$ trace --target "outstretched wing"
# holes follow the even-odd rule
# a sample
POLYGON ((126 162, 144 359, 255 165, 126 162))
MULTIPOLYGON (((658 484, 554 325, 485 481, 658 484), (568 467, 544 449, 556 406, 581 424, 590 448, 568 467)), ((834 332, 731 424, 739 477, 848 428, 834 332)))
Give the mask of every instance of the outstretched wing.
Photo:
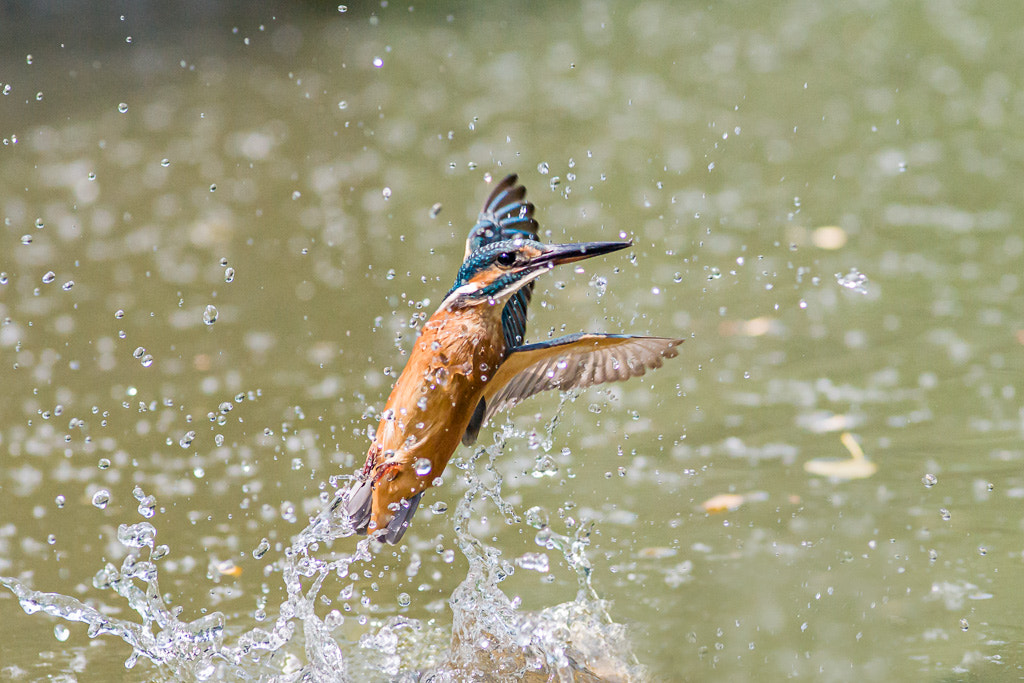
POLYGON ((534 205, 525 200, 526 190, 524 186, 517 185, 518 175, 510 174, 499 182, 486 201, 479 215, 476 225, 471 229, 467 238, 464 260, 475 250, 485 245, 518 237, 530 240, 538 240, 538 224, 533 217, 534 205))
MULTIPOLYGON (((477 221, 467 237, 464 260, 481 247, 495 242, 518 238, 538 241, 538 223, 533 217, 534 205, 525 200, 526 188, 517 184, 517 174, 510 174, 500 181, 486 201, 477 221)), ((532 282, 511 297, 502 312, 503 331, 507 348, 512 348, 522 344, 525 337, 527 308, 532 296, 534 286, 532 282)))
POLYGON ((559 338, 551 341, 521 346, 514 349, 501 365, 484 390, 484 421, 488 421, 496 413, 542 391, 553 389, 565 391, 603 383, 623 380, 642 375, 648 370, 660 367, 664 359, 675 357, 678 353, 676 348, 684 340, 671 338, 582 333, 559 338))

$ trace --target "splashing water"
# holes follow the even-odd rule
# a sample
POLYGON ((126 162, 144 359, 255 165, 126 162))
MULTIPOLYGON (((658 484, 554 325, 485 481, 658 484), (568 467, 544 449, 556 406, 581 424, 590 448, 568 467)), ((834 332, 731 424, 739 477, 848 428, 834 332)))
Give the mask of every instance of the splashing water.
MULTIPOLYGON (((546 553, 525 553, 517 563, 502 557, 502 550, 485 544, 468 530, 476 506, 489 499, 509 524, 521 524, 516 508, 502 498, 502 477, 495 466, 510 437, 524 437, 508 426, 491 447, 482 447, 456 463, 469 487, 452 515, 456 544, 469 562, 468 574, 451 595, 452 630, 403 616, 374 619, 358 618, 365 631, 354 648, 333 633, 346 619, 336 608, 322 617, 316 614, 326 582, 347 579, 352 564, 373 561, 374 540, 360 539, 351 553, 326 552, 321 546, 354 534, 349 522, 331 512, 347 499, 349 487, 338 489, 332 502, 300 532, 275 564, 287 592, 271 626, 256 625, 232 637, 225 614, 214 611, 190 622, 179 619, 184 609, 166 603, 158 585, 159 560, 168 554, 167 546, 156 546, 157 530, 149 521, 120 525, 116 539, 129 551, 119 568, 108 562, 93 578, 95 588, 116 592, 141 619, 137 621, 112 617, 70 596, 33 590, 18 579, 0 577, 0 583, 13 592, 27 614, 39 612, 88 625, 88 636, 115 635, 133 647, 125 665, 130 669, 144 656, 177 680, 306 681, 390 680, 443 682, 468 680, 623 681, 643 678, 643 670, 632 655, 624 626, 615 624, 591 584, 592 567, 586 555, 592 525, 575 523, 570 536, 554 532, 546 518, 530 510, 527 521, 536 531, 535 543, 546 551, 556 551, 577 577, 579 589, 575 600, 533 612, 519 610, 520 598, 509 598, 498 586, 519 567, 524 571, 548 571, 546 553)), ((548 425, 541 445, 550 450, 562 405, 548 425)))

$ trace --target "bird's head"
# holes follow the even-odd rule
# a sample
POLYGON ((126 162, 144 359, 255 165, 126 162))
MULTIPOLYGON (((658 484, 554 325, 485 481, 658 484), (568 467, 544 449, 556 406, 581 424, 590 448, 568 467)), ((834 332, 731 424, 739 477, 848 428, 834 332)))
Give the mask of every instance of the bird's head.
POLYGON ((546 245, 536 241, 516 238, 493 243, 479 248, 466 259, 459 271, 455 284, 444 300, 443 307, 455 307, 476 305, 485 302, 493 303, 504 302, 513 294, 544 273, 556 266, 598 256, 629 247, 633 242, 599 242, 546 245))

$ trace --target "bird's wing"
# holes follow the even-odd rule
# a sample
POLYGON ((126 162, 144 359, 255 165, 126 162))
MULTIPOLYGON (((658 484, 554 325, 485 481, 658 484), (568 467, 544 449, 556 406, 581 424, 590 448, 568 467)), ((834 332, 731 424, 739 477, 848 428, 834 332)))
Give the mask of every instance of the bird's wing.
MULTIPOLYGON (((474 226, 467 237, 464 260, 481 247, 495 242, 517 238, 539 241, 537 221, 533 217, 535 205, 525 200, 526 188, 517 184, 517 174, 510 174, 499 182, 486 201, 474 226)), ((534 286, 532 282, 517 292, 508 300, 502 313, 503 330, 507 348, 512 348, 522 344, 525 337, 527 308, 532 296, 534 286)))
POLYGON ((510 174, 497 184, 485 202, 477 221, 467 237, 464 259, 481 247, 496 242, 520 237, 529 240, 537 240, 538 225, 533 216, 535 206, 525 200, 526 190, 524 186, 517 185, 518 175, 510 174))
POLYGON ((494 414, 544 390, 555 389, 566 391, 643 375, 646 370, 661 367, 663 359, 674 357, 679 353, 676 348, 684 340, 671 338, 585 333, 572 335, 546 342, 521 346, 514 349, 500 366, 484 391, 485 410, 484 421, 488 421, 494 414))
POLYGON ((484 417, 486 413, 486 401, 482 398, 473 413, 462 438, 463 445, 470 446, 474 444, 477 438, 484 421, 484 417))

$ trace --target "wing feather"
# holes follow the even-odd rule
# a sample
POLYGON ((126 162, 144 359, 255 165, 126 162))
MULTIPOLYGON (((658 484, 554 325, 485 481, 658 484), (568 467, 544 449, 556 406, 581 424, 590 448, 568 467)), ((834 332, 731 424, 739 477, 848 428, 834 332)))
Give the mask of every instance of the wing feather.
POLYGON ((486 405, 484 421, 488 421, 493 415, 539 392, 552 389, 566 391, 643 375, 647 370, 660 367, 664 359, 675 357, 678 353, 676 348, 684 340, 671 338, 582 333, 559 338, 548 342, 526 345, 515 348, 502 364, 483 392, 486 405))

